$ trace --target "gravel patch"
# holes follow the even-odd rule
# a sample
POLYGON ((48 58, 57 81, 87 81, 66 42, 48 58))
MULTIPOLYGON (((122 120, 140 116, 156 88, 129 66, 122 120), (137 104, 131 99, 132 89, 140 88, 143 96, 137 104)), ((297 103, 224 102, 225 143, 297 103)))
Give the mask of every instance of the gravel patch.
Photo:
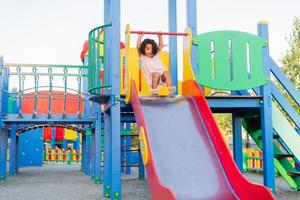
MULTIPOLYGON (((18 176, 7 177, 7 181, 1 182, 0 185, 0 200, 60 200, 64 199, 85 200, 94 200, 105 199, 102 195, 102 184, 97 185, 92 182, 89 176, 85 176, 80 170, 80 164, 75 164, 69 165, 57 163, 49 163, 51 164, 46 164, 42 167, 20 168, 18 176)), ((122 180, 122 199, 127 200, 149 200, 150 196, 146 181, 147 180, 138 180, 137 170, 132 169, 132 175, 123 175, 122 180)), ((282 177, 276 177, 276 199, 281 200, 293 200, 300 199, 300 192, 298 191, 291 190, 289 186, 282 177)), ((263 177, 261 174, 253 173, 248 173, 244 175, 251 181, 262 184, 263 182, 263 177)))
MULTIPOLYGON (((300 198, 300 191, 296 191, 291 189, 290 187, 283 178, 278 176, 277 178, 276 176, 276 184, 275 182, 276 188, 276 199, 279 200, 299 200, 300 198)), ((246 173, 245 175, 248 180, 261 184, 263 184, 263 175, 258 173, 246 173)))
MULTIPOLYGON (((51 164, 46 164, 42 167, 30 167, 20 168, 18 176, 7 177, 6 181, 0 183, 0 200, 60 200, 64 199, 85 200, 94 200, 105 199, 102 195, 102 184, 97 185, 92 182, 89 176, 85 176, 80 170, 80 164, 75 164, 69 165, 57 163, 51 164)), ((122 179, 122 199, 129 200, 146 200, 150 199, 146 181, 137 179, 137 174, 125 175, 122 179)))

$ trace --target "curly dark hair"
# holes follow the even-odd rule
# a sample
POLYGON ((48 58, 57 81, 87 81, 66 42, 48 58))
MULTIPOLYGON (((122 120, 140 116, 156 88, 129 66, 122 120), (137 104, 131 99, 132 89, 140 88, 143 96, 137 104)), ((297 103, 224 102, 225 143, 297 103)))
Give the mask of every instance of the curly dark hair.
POLYGON ((158 51, 159 48, 156 42, 152 39, 146 38, 148 39, 144 39, 143 42, 142 42, 140 47, 139 50, 141 54, 145 55, 145 48, 147 44, 151 44, 152 46, 152 54, 155 55, 159 52, 158 51))

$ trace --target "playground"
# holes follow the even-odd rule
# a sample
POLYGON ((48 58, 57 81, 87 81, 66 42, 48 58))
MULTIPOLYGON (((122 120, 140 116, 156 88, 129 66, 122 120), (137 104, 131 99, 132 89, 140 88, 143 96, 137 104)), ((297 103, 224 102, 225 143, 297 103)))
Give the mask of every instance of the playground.
POLYGON ((121 31, 120 0, 104 0, 104 24, 91 29, 85 42, 80 57, 83 65, 72 65, 5 63, 5 55, 0 56, 0 101, 1 124, 0 135, 0 199, 15 199, 19 195, 27 199, 150 199, 159 200, 184 199, 300 199, 300 179, 300 119, 299 115, 300 101, 300 92, 270 54, 269 26, 267 21, 259 21, 257 25, 257 34, 234 30, 213 30, 203 33, 197 33, 197 0, 186 0, 186 29, 178 31, 176 0, 168 0, 168 30, 163 31, 149 30, 142 30, 127 23, 124 34, 121 31), (166 81, 163 87, 155 87, 154 75, 159 72, 152 73, 150 86, 142 59, 155 59, 159 60, 164 70, 157 81, 170 78, 172 83, 166 81), (232 144, 229 145, 216 120, 213 113, 229 113, 232 117, 232 144), (136 37, 159 37, 158 53, 146 58, 148 54, 140 50, 136 37), (243 144, 243 130, 253 143, 253 147, 243 144), (162 42, 162 37, 167 38, 167 49, 162 42), (171 86, 176 88, 175 94, 170 90, 171 86), (125 40, 121 41, 123 35, 125 40))

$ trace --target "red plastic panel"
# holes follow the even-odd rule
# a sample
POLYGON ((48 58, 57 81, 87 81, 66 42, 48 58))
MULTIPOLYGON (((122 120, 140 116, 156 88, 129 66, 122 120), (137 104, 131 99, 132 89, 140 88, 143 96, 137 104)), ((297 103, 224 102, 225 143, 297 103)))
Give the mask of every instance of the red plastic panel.
POLYGON ((50 127, 45 127, 43 128, 44 134, 44 139, 45 141, 50 140, 51 140, 52 136, 52 128, 50 127))
POLYGON ((56 127, 56 133, 55 140, 58 141, 63 141, 64 139, 64 128, 60 127, 56 127))
MULTIPOLYGON (((63 113, 64 105, 64 92, 60 91, 53 91, 52 110, 51 114, 59 114, 63 113)), ((38 106, 37 113, 40 114, 47 114, 48 112, 49 98, 49 91, 40 91, 38 97, 38 106)), ((78 110, 78 95, 74 94, 67 93, 66 98, 66 113, 69 114, 77 114, 78 110)), ((25 114, 29 114, 33 113, 34 107, 34 93, 28 93, 30 94, 26 94, 23 96, 22 105, 22 112, 25 114)), ((83 112, 84 104, 83 97, 81 100, 80 107, 80 111, 83 112)))

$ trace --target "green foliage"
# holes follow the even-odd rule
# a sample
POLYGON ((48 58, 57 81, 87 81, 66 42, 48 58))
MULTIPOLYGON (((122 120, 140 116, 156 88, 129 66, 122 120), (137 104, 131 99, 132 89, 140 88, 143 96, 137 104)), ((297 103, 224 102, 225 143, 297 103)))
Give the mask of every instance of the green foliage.
MULTIPOLYGON (((232 114, 215 113, 213 115, 217 123, 219 128, 223 134, 226 138, 231 138, 232 136, 232 114)), ((231 96, 230 91, 226 91, 214 89, 212 89, 209 95, 214 96, 231 96)))
MULTIPOLYGON (((132 138, 131 143, 131 147, 136 148, 138 147, 139 140, 137 136, 133 137, 132 138)), ((138 135, 137 125, 134 123, 135 124, 131 124, 131 133, 129 134, 134 135, 138 135)))
POLYGON ((293 28, 291 33, 287 39, 286 37, 286 39, 289 44, 289 48, 286 52, 281 60, 280 60, 283 66, 283 70, 284 72, 289 78, 299 91, 300 89, 300 17, 295 17, 293 23, 293 28))
POLYGON ((230 114, 213 114, 214 117, 218 125, 218 126, 223 134, 227 138, 232 136, 232 115, 230 114))
MULTIPOLYGON (((285 53, 280 61, 281 61, 283 67, 282 68, 284 72, 291 81, 294 84, 298 91, 300 91, 300 17, 295 17, 293 21, 293 27, 291 33, 288 38, 286 38, 287 41, 289 45, 289 49, 285 53)), ((283 93, 287 99, 295 109, 296 110, 300 113, 300 109, 290 96, 287 93, 279 83, 275 81, 275 83, 283 93)))

